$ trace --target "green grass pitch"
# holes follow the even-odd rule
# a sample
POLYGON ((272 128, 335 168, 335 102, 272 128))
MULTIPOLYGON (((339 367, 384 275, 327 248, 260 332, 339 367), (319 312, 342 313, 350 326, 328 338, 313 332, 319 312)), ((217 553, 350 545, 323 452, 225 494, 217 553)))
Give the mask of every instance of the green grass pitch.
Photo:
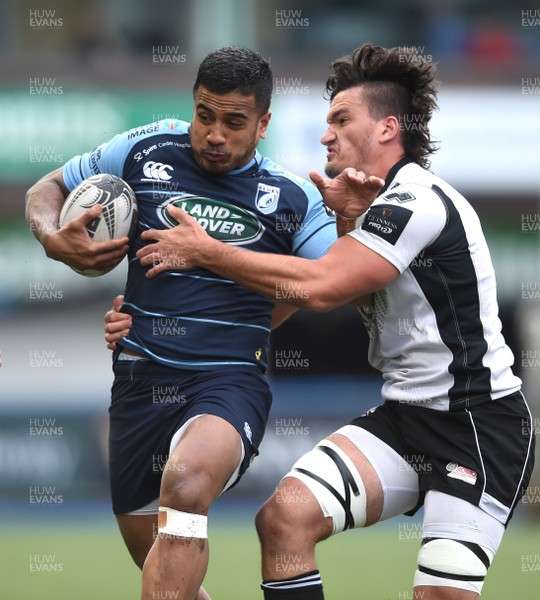
MULTIPOLYGON (((0 542, 1 588, 0 597, 11 600, 137 600, 140 593, 140 574, 129 558, 114 524, 110 526, 88 524, 78 529, 73 526, 42 526, 25 529, 4 528, 0 542)), ((319 545, 318 556, 327 600, 412 600, 411 584, 418 546, 418 527, 401 532, 391 523, 376 528, 347 532, 319 545)), ((254 529, 245 523, 236 527, 217 523, 211 528, 210 565, 204 585, 214 600, 260 600, 263 596, 259 589, 259 549, 254 529)), ((540 596, 540 524, 515 522, 504 539, 484 588, 483 600, 537 600, 540 596)), ((295 557, 281 557, 283 564, 295 564, 295 557)), ((299 572, 303 566, 296 564, 299 572)))

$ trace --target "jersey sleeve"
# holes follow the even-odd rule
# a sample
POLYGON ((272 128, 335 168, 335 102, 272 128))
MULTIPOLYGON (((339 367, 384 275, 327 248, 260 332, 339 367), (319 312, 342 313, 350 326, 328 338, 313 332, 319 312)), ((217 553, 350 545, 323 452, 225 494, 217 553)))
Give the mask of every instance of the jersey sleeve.
POLYGON ((370 208, 357 223, 358 227, 347 235, 352 237, 389 261, 402 273, 419 253, 436 240, 446 224, 447 216, 444 206, 436 194, 427 189, 414 190, 414 200, 402 203, 385 200, 384 196, 376 200, 370 208))
POLYGON ((70 191, 87 178, 97 174, 106 173, 124 178, 124 166, 130 152, 137 143, 159 132, 168 132, 172 127, 176 133, 182 133, 188 130, 189 123, 178 120, 173 121, 163 120, 148 125, 144 125, 119 134, 114 137, 109 141, 98 146, 91 151, 74 157, 65 164, 63 170, 63 177, 66 187, 70 191))
POLYGON ((102 173, 106 173, 122 177, 125 160, 130 149, 133 144, 128 139, 128 132, 117 135, 109 141, 102 144, 91 151, 84 154, 74 157, 66 163, 63 169, 63 176, 64 182, 69 191, 73 189, 84 180, 91 176, 102 173))
POLYGON ((322 199, 316 187, 306 182, 304 189, 308 198, 308 205, 306 214, 304 219, 293 235, 293 254, 303 258, 316 259, 324 255, 337 238, 335 218, 328 213, 323 203, 322 199))

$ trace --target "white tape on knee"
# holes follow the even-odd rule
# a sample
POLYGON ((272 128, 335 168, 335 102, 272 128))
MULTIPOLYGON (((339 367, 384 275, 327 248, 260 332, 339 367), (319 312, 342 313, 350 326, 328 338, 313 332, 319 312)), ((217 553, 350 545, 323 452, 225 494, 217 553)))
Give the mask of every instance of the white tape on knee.
POLYGON ((158 533, 167 534, 180 537, 195 538, 207 538, 207 516, 198 514, 182 512, 171 508, 160 506, 158 514, 158 533))
POLYGON ((482 589, 485 577, 494 555, 490 550, 477 544, 467 544, 456 540, 440 538, 434 538, 423 543, 418 556, 418 569, 415 574, 414 585, 419 585, 454 587, 471 591, 480 594, 482 589))
POLYGON ((294 477, 301 480, 314 495, 326 517, 332 517, 333 523, 333 533, 364 526, 366 519, 366 497, 364 484, 356 468, 348 456, 339 446, 328 440, 324 440, 312 450, 301 457, 294 465, 286 477, 294 477))

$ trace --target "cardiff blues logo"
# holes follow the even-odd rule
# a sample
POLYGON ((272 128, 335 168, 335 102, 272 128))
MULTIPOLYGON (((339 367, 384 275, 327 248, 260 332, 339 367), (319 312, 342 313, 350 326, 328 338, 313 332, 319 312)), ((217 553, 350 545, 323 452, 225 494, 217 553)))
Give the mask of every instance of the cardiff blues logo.
POLYGON ((175 119, 167 119, 163 121, 163 126, 170 130, 175 130, 181 128, 183 124, 183 122, 179 120, 175 119))
POLYGON ((255 201, 255 205, 259 211, 265 214, 269 214, 275 211, 278 205, 280 193, 280 188, 262 183, 259 183, 258 186, 255 201))
POLYGON ((190 194, 182 194, 168 200, 158 207, 158 216, 165 225, 170 228, 178 224, 176 220, 171 217, 166 208, 168 204, 172 203, 182 209, 195 218, 212 238, 234 245, 240 245, 254 242, 260 239, 266 229, 251 212, 223 201, 190 194))

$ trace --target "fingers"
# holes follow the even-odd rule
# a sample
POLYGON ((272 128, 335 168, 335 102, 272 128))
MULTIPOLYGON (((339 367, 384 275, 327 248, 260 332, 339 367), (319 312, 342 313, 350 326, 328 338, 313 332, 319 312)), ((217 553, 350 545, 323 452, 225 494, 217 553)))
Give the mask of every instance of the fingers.
MULTIPOLYGON (((148 266, 161 261, 163 257, 161 256, 158 243, 150 244, 143 247, 137 251, 136 255, 140 262, 141 266, 148 266)), ((150 239, 153 238, 149 235, 150 239)))
POLYGON ((202 234, 206 239, 207 235, 197 220, 179 207, 169 204, 167 210, 172 218, 174 218, 178 225, 166 230, 147 230, 141 234, 141 240, 154 243, 148 243, 137 251, 136 255, 142 267, 150 267, 145 276, 151 279, 166 270, 184 270, 193 267, 192 255, 194 250, 197 246, 202 234))
POLYGON ((378 177, 373 175, 367 177, 363 171, 357 171, 352 168, 348 168, 343 171, 343 176, 348 179, 352 182, 365 186, 371 189, 377 190, 383 187, 385 183, 384 179, 378 177))
MULTIPOLYGON (((131 315, 125 313, 117 312, 116 308, 113 308, 105 314, 105 339, 107 343, 107 347, 112 350, 116 349, 116 342, 129 334, 129 331, 132 325, 132 319, 131 315)), ((113 304, 121 297, 123 301, 123 296, 118 296, 114 299, 113 304)))
POLYGON ((169 268, 165 262, 161 262, 154 264, 154 266, 146 272, 146 277, 150 279, 155 277, 161 273, 161 272, 165 271, 169 268))
POLYGON ((372 189, 377 190, 385 186, 385 180, 376 176, 369 176, 364 180, 364 184, 371 188, 372 189))
POLYGON ((105 321, 105 331, 109 333, 114 333, 126 329, 130 329, 132 322, 132 316, 126 313, 118 312, 114 309, 110 309, 105 315, 104 319, 105 321))
POLYGON ((186 268, 186 262, 180 255, 180 251, 173 245, 169 244, 165 241, 157 242, 153 244, 149 244, 138 250, 136 255, 140 262, 141 266, 148 266, 160 264, 169 268, 176 269, 182 269, 186 268))
POLYGON ((106 332, 105 337, 107 344, 107 348, 111 350, 117 349, 117 342, 121 339, 125 337, 129 334, 129 329, 127 329, 111 334, 106 332))
POLYGON ((168 230, 158 230, 150 229, 142 232, 140 236, 142 240, 149 241, 153 240, 157 241, 163 237, 162 233, 168 230))
MULTIPOLYGON (((171 216, 177 221, 178 225, 184 225, 189 226, 194 229, 202 229, 201 225, 198 223, 197 219, 188 214, 186 211, 172 204, 167 205, 167 210, 171 216)), ((148 241, 152 240, 157 241, 167 238, 171 230, 167 229, 161 230, 149 229, 141 233, 141 239, 148 241)), ((139 253, 137 253, 138 257, 139 253)))
MULTIPOLYGON (((61 230, 65 236, 72 236, 68 239, 74 240, 76 235, 84 234, 86 241, 92 244, 87 248, 92 254, 96 255, 101 253, 110 252, 118 250, 126 250, 129 245, 129 238, 126 236, 119 238, 99 242, 91 239, 85 227, 102 213, 102 206, 98 204, 88 209, 84 214, 67 222, 61 230)), ((81 238, 79 237, 79 243, 81 243, 81 238)))
POLYGON ((146 278, 152 278, 167 270, 184 270, 190 267, 189 263, 185 258, 181 256, 178 250, 173 248, 169 248, 160 242, 146 246, 136 253, 142 267, 151 267, 146 273, 146 278))
POLYGON ((127 245, 116 249, 96 252, 94 248, 92 248, 85 252, 80 252, 77 257, 73 259, 70 263, 72 263, 78 268, 108 269, 109 270, 116 267, 123 259, 128 251, 129 247, 127 245))
MULTIPOLYGON (((151 263, 153 259, 148 259, 149 256, 154 253, 156 248, 157 244, 149 244, 139 249, 136 253, 137 258, 141 261, 141 265, 145 266, 151 263)), ((153 230, 146 231, 141 234, 141 238, 146 239, 155 239, 151 234, 153 230), (149 234, 148 236, 144 236, 145 232, 149 234)))
MULTIPOLYGON (((177 206, 172 203, 170 203, 165 207, 170 216, 176 221, 178 225, 195 219, 189 215, 186 211, 177 206)), ((157 230, 149 230, 146 232, 142 232, 147 234, 151 232, 155 234, 157 230)))
MULTIPOLYGON (((108 342, 119 339, 128 333, 132 325, 132 321, 131 317, 125 318, 116 322, 112 321, 107 322, 105 329, 105 338, 108 342)), ((112 313, 115 314, 120 314, 118 313, 112 313)))
POLYGON ((129 238, 127 237, 120 238, 108 240, 101 242, 93 242, 93 243, 98 251, 114 251, 122 249, 129 249, 129 238))
POLYGON ((183 222, 187 222, 191 219, 195 220, 185 211, 179 207, 171 203, 167 206, 167 210, 172 217, 180 224, 183 222))
POLYGON ((117 312, 119 312, 124 302, 124 296, 122 295, 117 295, 113 300, 113 310, 117 312))
POLYGON ((312 181, 320 191, 326 187, 327 183, 327 181, 319 172, 315 171, 309 171, 309 176, 312 181))
MULTIPOLYGON (((342 170, 341 177, 357 184, 363 185, 373 189, 381 189, 384 185, 384 180, 376 176, 371 176, 367 177, 363 171, 358 171, 351 167, 342 170)), ((309 175, 312 181, 321 192, 321 193, 331 185, 331 180, 324 178, 321 174, 316 171, 310 171, 309 175)))
POLYGON ((66 223, 65 227, 70 228, 76 228, 80 229, 84 227, 93 220, 97 218, 101 214, 102 210, 102 206, 100 204, 96 204, 91 207, 81 215, 71 220, 66 223))
POLYGON ((74 219, 75 221, 79 219, 84 226, 85 226, 100 215, 103 209, 101 204, 96 204, 88 209, 85 213, 76 219, 74 219))

